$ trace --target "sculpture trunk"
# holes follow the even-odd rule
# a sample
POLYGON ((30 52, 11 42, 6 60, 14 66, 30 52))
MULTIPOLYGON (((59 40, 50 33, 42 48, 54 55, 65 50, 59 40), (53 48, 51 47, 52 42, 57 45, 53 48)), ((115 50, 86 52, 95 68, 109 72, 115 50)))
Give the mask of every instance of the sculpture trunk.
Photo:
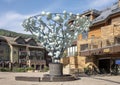
POLYGON ((52 76, 62 76, 63 74, 63 64, 61 63, 50 63, 49 66, 50 71, 49 75, 52 76))

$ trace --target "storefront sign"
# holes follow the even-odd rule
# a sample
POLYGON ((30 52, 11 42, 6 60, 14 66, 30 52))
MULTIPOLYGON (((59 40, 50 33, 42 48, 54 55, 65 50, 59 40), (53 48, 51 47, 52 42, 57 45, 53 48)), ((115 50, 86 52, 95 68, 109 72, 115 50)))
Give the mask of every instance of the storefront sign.
POLYGON ((119 64, 120 66, 120 60, 116 60, 115 63, 115 64, 119 64))
POLYGON ((102 51, 106 53, 110 52, 110 50, 111 49, 107 48, 102 51))

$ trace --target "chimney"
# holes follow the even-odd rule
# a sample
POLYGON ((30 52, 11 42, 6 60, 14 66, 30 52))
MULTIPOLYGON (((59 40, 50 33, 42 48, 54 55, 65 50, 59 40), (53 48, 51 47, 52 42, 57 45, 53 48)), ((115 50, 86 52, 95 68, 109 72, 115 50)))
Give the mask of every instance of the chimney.
POLYGON ((120 0, 118 2, 119 8, 120 6, 120 0))

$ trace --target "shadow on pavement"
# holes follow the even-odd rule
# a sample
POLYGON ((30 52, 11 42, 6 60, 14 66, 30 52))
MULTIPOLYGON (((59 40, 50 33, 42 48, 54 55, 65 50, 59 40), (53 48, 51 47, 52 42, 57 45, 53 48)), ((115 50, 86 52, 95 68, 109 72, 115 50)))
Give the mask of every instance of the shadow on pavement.
POLYGON ((98 78, 94 78, 92 79, 102 80, 114 83, 120 84, 120 82, 115 81, 106 79, 98 78))

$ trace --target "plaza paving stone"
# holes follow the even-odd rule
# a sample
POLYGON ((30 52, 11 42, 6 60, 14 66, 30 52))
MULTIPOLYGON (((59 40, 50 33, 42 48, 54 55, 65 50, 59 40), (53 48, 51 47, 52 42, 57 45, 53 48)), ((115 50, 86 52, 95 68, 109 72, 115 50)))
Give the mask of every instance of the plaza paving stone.
POLYGON ((43 74, 46 74, 44 73, 38 73, 40 72, 33 73, 35 72, 31 73, 33 72, 29 73, 18 73, 4 72, 0 72, 0 85, 120 85, 120 76, 98 76, 84 77, 80 77, 80 79, 75 81, 63 82, 37 82, 23 81, 17 81, 15 80, 15 76, 22 76, 37 77, 42 77, 43 74))

